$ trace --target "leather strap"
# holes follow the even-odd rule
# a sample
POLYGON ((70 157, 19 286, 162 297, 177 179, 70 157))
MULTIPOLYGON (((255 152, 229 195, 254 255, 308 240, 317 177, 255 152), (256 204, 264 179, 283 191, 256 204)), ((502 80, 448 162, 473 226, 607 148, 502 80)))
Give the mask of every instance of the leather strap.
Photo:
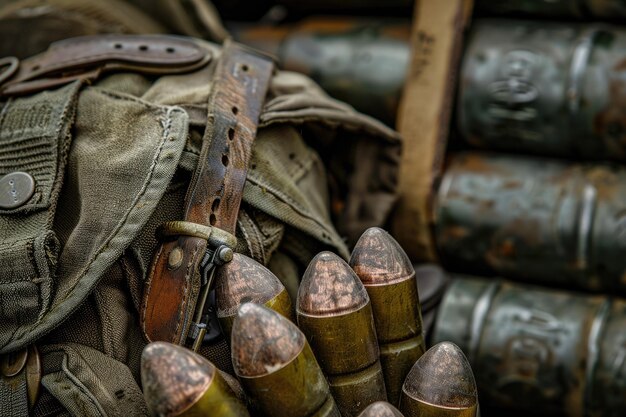
POLYGON ((65 84, 77 79, 94 79, 104 72, 115 70, 124 70, 155 74, 183 73, 196 69, 206 64, 211 58, 210 52, 191 39, 164 35, 99 35, 73 38, 53 43, 47 51, 20 62, 18 69, 4 84, 0 85, 0 95, 20 95, 34 92, 65 84))
MULTIPOLYGON (((270 59, 259 55, 233 42, 226 41, 217 66, 208 105, 208 120, 199 162, 186 194, 184 221, 177 224, 208 226, 202 229, 216 230, 213 236, 234 235, 253 142, 256 135, 258 121, 273 69, 273 64, 270 59)), ((141 322, 146 338, 151 341, 160 340, 181 344, 185 341, 194 313, 202 284, 200 274, 201 264, 208 250, 215 249, 208 246, 206 237, 197 227, 188 227, 189 231, 164 241, 157 250, 146 285, 141 314, 141 322)), ((229 242, 224 238, 224 244, 230 246, 229 242)))

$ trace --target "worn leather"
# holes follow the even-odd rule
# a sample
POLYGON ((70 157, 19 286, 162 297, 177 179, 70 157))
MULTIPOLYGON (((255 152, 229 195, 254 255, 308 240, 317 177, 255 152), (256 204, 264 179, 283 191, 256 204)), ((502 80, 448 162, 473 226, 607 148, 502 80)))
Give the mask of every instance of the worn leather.
MULTIPOLYGON (((214 88, 209 97, 208 123, 204 135, 199 162, 189 187, 185 201, 185 221, 218 227, 234 235, 253 142, 256 135, 258 121, 272 74, 273 64, 270 59, 253 53, 236 43, 227 42, 216 69, 214 88)), ((191 236, 180 236, 175 240, 162 243, 155 256, 146 286, 141 314, 141 322, 145 335, 150 341, 163 340, 179 344, 184 342, 194 310, 200 286, 199 265, 206 250, 207 241, 191 236), (177 268, 169 268, 168 257, 176 247, 183 250, 183 260, 177 268)))
POLYGON ((0 95, 17 95, 30 93, 65 84, 76 79, 95 79, 103 72, 115 70, 126 70, 152 74, 164 74, 188 72, 200 67, 210 61, 211 53, 191 40, 167 35, 99 35, 74 38, 53 43, 47 51, 20 62, 18 71, 0 87, 0 95))

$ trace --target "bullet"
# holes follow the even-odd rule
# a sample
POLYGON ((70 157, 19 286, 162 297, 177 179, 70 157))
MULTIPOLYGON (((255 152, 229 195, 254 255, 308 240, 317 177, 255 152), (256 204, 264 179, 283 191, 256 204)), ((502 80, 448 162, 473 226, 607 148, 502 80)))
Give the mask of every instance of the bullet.
POLYGON ((291 300, 285 288, 280 281, 272 272, 256 261, 244 255, 235 253, 231 262, 225 264, 216 271, 216 298, 217 316, 221 326, 228 340, 230 340, 232 325, 240 305, 246 302, 258 303, 276 311, 295 323, 291 300))
POLYGON ((298 324, 306 336, 320 363, 322 369, 327 376, 332 393, 343 417, 356 416, 372 402, 387 400, 371 306, 367 291, 357 276, 347 263, 331 252, 322 252, 313 259, 305 272, 299 289, 296 312, 298 324))
POLYGON ((185 348, 164 342, 153 342, 146 346, 141 356, 141 377, 145 399, 149 409, 153 415, 167 417, 173 416, 198 417, 209 415, 213 417, 250 417, 246 406, 239 400, 218 371, 214 365, 199 355, 185 348))
POLYGON ((380 358, 389 402, 397 405, 405 377, 415 362, 425 351, 421 312, 415 271, 407 255, 396 241, 386 232, 379 228, 373 227, 365 231, 354 248, 350 261, 350 265, 356 273, 367 290, 371 303, 380 352, 380 358))
POLYGON ((509 415, 515 412, 535 415, 539 412, 553 416, 583 417, 588 416, 622 417, 626 408, 626 300, 518 284, 497 279, 483 279, 457 276, 452 282, 443 298, 432 335, 433 341, 448 340, 458 344, 468 357, 474 371, 482 406, 504 410, 500 415, 509 415))
POLYGON ((291 322, 274 311, 257 304, 245 303, 240 308, 233 324, 231 341, 233 366, 236 374, 248 395, 253 407, 266 416, 299 417, 305 416, 318 417, 341 417, 330 392, 328 384, 303 333, 291 322))
POLYGON ((477 390, 472 370, 465 356, 459 347, 449 342, 441 342, 429 349, 414 365, 404 382, 399 407, 401 412, 407 417, 475 417, 477 412, 477 390))
POLYGON ((401 413, 392 405, 386 402, 379 401, 372 404, 367 407, 358 417, 403 417, 402 413, 401 413))
POLYGON ((538 157, 516 157, 508 155, 473 152, 454 154, 450 159, 434 200, 435 224, 434 233, 442 263, 449 268, 466 273, 494 275, 546 285, 582 289, 590 291, 626 294, 626 213, 626 169, 622 166, 595 163, 591 164, 570 163, 538 157))

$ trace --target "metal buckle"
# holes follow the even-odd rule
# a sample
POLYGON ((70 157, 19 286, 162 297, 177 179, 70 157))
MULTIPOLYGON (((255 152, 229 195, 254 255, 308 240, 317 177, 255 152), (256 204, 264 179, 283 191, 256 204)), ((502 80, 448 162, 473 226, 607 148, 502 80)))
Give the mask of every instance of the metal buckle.
POLYGON ((194 314, 194 318, 191 324, 187 337, 192 340, 192 350, 196 353, 203 343, 209 343, 220 337, 221 331, 214 308, 215 304, 215 295, 212 289, 216 267, 231 261, 233 257, 233 250, 236 246, 237 240, 235 236, 223 230, 218 228, 185 221, 170 221, 162 224, 157 231, 158 237, 163 238, 173 237, 182 235, 198 237, 207 240, 207 248, 204 256, 200 264, 201 282, 201 290, 194 314), (209 305, 206 312, 207 300, 209 305))
POLYGON ((4 83, 8 79, 14 75, 17 70, 19 66, 19 59, 10 55, 9 57, 0 58, 0 68, 7 66, 8 68, 0 72, 0 85, 4 83))
POLYGON ((225 245, 221 245, 214 249, 208 247, 200 266, 200 271, 202 276, 201 283, 201 293, 196 307, 195 316, 190 328, 189 335, 193 340, 192 349, 196 353, 201 345, 212 341, 218 338, 221 334, 221 330, 214 311, 215 299, 214 291, 212 291, 215 271, 217 267, 233 260, 233 249, 225 245), (208 299, 210 305, 207 312, 204 311, 208 299), (212 293, 212 299, 208 296, 212 293))

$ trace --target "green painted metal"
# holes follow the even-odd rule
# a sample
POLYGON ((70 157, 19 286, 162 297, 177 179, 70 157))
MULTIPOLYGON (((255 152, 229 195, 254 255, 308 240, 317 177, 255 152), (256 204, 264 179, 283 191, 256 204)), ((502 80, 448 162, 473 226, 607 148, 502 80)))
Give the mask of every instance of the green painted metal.
POLYGON ((479 148, 589 159, 626 160, 626 31, 618 27, 509 20, 484 20, 476 22, 469 38, 463 61, 459 86, 458 115, 459 130, 468 143, 479 148))
POLYGON ((450 269, 482 274, 495 275, 549 285, 626 294, 626 189, 626 168, 606 164, 570 164, 543 158, 520 157, 470 152, 452 155, 435 197, 435 239, 444 265, 450 269))

